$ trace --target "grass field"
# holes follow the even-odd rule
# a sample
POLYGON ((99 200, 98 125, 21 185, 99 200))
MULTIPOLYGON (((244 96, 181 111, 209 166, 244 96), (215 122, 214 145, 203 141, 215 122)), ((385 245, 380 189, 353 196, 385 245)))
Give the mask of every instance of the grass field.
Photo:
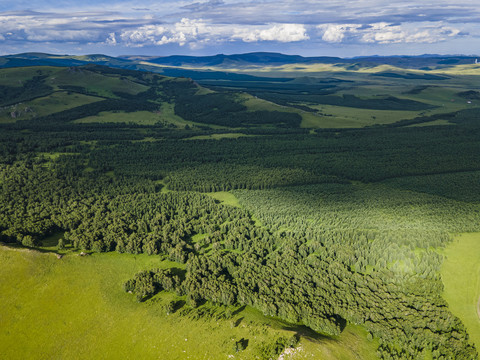
POLYGON ((134 95, 147 90, 147 86, 134 82, 126 78, 122 78, 118 76, 110 76, 99 74, 86 70, 81 69, 76 71, 72 71, 69 69, 64 69, 55 74, 55 77, 50 78, 48 84, 55 87, 65 85, 85 87, 90 92, 98 94, 100 96, 111 97, 115 97, 114 92, 121 92, 134 95))
POLYGON ((14 122, 20 120, 30 119, 34 117, 44 116, 68 109, 102 100, 101 98, 75 93, 70 93, 63 91, 58 91, 44 97, 39 98, 19 104, 13 106, 9 106, 2 109, 0 107, 0 123, 14 122), (15 118, 12 117, 12 112, 15 112, 15 118))
POLYGON ((101 98, 86 95, 75 93, 71 93, 60 91, 61 92, 56 92, 46 97, 36 99, 26 104, 32 107, 32 108, 39 116, 43 116, 75 107, 83 105, 102 100, 101 98))
POLYGON ((459 317, 466 326, 472 342, 479 350, 480 346, 480 310, 479 306, 480 288, 480 233, 465 233, 455 237, 453 242, 444 250, 445 259, 441 271, 442 278, 445 288, 443 296, 448 303, 452 313, 459 317))
MULTIPOLYGON (((415 83, 410 81, 408 88, 401 84, 392 85, 386 86, 382 81, 375 85, 363 86, 361 89, 355 88, 349 91, 343 91, 338 94, 350 94, 373 99, 378 96, 394 96, 402 99, 406 99, 423 102, 436 107, 431 109, 420 111, 386 110, 378 110, 328 105, 322 104, 314 105, 308 104, 308 106, 319 111, 325 116, 317 116, 303 119, 301 126, 305 128, 355 128, 380 124, 388 124, 407 119, 412 119, 424 115, 428 116, 445 113, 449 113, 461 110, 480 106, 480 101, 473 101, 469 104, 467 100, 455 95, 465 88, 460 88, 433 86, 428 87, 417 94, 408 94, 407 89, 411 89, 415 83)), ((422 124, 422 126, 435 125, 449 125, 447 121, 438 120, 422 124)))
POLYGON ((97 115, 87 117, 73 121, 75 123, 132 123, 142 125, 153 125, 161 121, 160 115, 152 112, 145 111, 129 112, 118 112, 108 111, 106 112, 101 112, 97 115))
POLYGON ((316 128, 317 127, 323 127, 321 126, 316 126, 321 122, 323 118, 315 114, 291 107, 279 105, 269 101, 255 97, 245 93, 243 93, 238 97, 246 107, 251 111, 277 111, 284 112, 295 113, 299 114, 302 118, 301 127, 305 128, 310 127, 316 128))
MULTIPOLYGON (((156 113, 148 111, 138 111, 130 113, 122 112, 104 111, 97 115, 75 120, 74 123, 132 123, 142 125, 155 125, 156 123, 169 124, 179 128, 183 128, 187 125, 191 127, 197 125, 195 122, 183 120, 180 116, 175 115, 174 104, 164 103, 160 106, 160 110, 156 113)), ((222 126, 217 128, 223 128, 222 126)))
POLYGON ((22 86, 24 81, 31 79, 35 76, 42 75, 54 76, 65 69, 62 68, 45 66, 40 68, 38 67, 22 67, 2 69, 0 76, 0 85, 19 87, 22 86))
POLYGON ((288 355, 284 359, 375 359, 376 342, 366 340, 366 331, 359 327, 348 326, 339 338, 331 339, 322 337, 302 328, 285 329, 285 324, 274 319, 266 318, 256 310, 249 308, 232 309, 232 318, 224 319, 225 308, 207 303, 195 311, 185 306, 167 316, 162 306, 173 299, 180 301, 184 299, 172 293, 161 293, 143 303, 137 303, 134 296, 123 292, 121 284, 139 270, 180 265, 162 260, 157 256, 117 254, 118 253, 96 254, 82 257, 71 253, 58 260, 54 254, 0 246, 0 352, 5 359, 74 359, 226 359, 231 355, 236 359, 253 359, 263 347, 273 343, 280 337, 289 337, 298 332, 303 335, 295 355, 288 355), (232 349, 234 342, 246 338, 249 344, 245 350, 235 354, 232 349))
MULTIPOLYGON (((387 124, 424 115, 447 113, 480 106, 480 101, 475 100, 471 101, 457 96, 458 92, 470 90, 477 81, 476 76, 470 74, 459 76, 449 73, 448 78, 444 80, 432 80, 393 78, 373 75, 381 71, 394 71, 400 74, 406 71, 386 66, 379 66, 347 71, 341 67, 330 65, 322 65, 322 72, 318 72, 318 65, 286 66, 281 69, 269 68, 255 69, 263 76, 274 76, 279 71, 287 71, 281 76, 303 77, 307 75, 321 83, 323 81, 344 80, 337 85, 336 95, 353 95, 366 100, 389 96, 423 102, 434 107, 420 111, 396 110, 379 110, 320 104, 320 97, 317 104, 298 104, 310 107, 319 113, 308 112, 291 106, 280 105, 240 91, 236 97, 251 111, 279 111, 299 114, 302 118, 301 128, 356 128, 380 124, 387 124)), ((116 97, 115 92, 136 94, 147 89, 144 85, 136 83, 133 78, 126 76, 100 74, 86 69, 57 68, 51 67, 35 67, 23 69, 2 69, 0 76, 0 85, 21 86, 27 80, 39 75, 47 77, 43 81, 57 91, 50 95, 10 107, 0 109, 0 124, 46 115, 89 103, 101 99, 97 97, 59 91, 63 85, 78 86, 85 88, 89 93, 104 97, 116 97)), ((152 125, 158 122, 179 128, 201 126, 206 125, 184 120, 176 115, 173 103, 164 103, 159 106, 158 113, 147 112, 127 113, 103 112, 98 115, 77 120, 76 123, 133 123, 141 125, 152 125)), ((213 91, 200 86, 197 94, 207 94, 213 91)), ((445 121, 436 121, 423 125, 448 125, 445 121)), ((207 125, 213 129, 226 129, 221 126, 207 125)))
POLYGON ((316 116, 313 118, 303 120, 301 126, 305 128, 356 128, 374 125, 375 124, 390 124, 405 119, 409 119, 417 117, 419 112, 407 111, 377 110, 328 105, 322 105, 310 105, 310 107, 319 110, 324 116, 316 116))
MULTIPOLYGON (((356 128, 381 124, 390 124, 398 121, 415 118, 419 116, 449 113, 469 108, 480 106, 480 101, 469 101, 458 96, 458 92, 470 89, 475 80, 473 77, 466 79, 457 76, 444 80, 420 80, 396 78, 373 76, 367 70, 338 73, 329 71, 322 73, 306 73, 321 82, 323 78, 330 79, 334 78, 346 80, 344 84, 340 85, 336 95, 353 95, 367 100, 392 96, 401 99, 417 101, 432 105, 432 108, 420 111, 398 110, 380 110, 342 106, 329 105, 318 103, 300 104, 317 110, 319 114, 303 111, 293 107, 280 105, 243 93, 238 98, 251 110, 281 111, 297 113, 302 116, 301 128, 356 128)), ((296 73, 289 73, 288 75, 297 77, 306 74, 298 69, 296 73)), ((438 124, 446 125, 445 121, 438 124)), ((437 125, 436 122, 428 125, 437 125)))
POLYGON ((205 194, 217 200, 221 203, 227 205, 235 206, 236 207, 240 207, 240 204, 238 198, 234 195, 228 192, 211 192, 205 194))
POLYGON ((407 126, 410 127, 420 127, 429 126, 448 125, 457 125, 454 123, 452 123, 447 120, 441 119, 440 120, 436 120, 428 122, 420 123, 407 126))
POLYGON ((59 90, 61 85, 71 85, 85 87, 90 91, 102 96, 114 97, 113 91, 122 92, 132 94, 137 94, 148 89, 147 86, 134 82, 127 78, 120 78, 120 76, 107 76, 99 74, 86 70, 79 70, 73 71, 69 68, 43 66, 41 67, 26 67, 2 69, 0 76, 0 85, 13 86, 22 86, 25 81, 40 75, 49 77, 44 81, 47 85, 52 86, 55 90, 59 90))
POLYGON ((174 104, 168 103, 162 103, 159 113, 160 118, 162 122, 166 124, 170 124, 178 128, 184 128, 188 125, 190 127, 201 126, 205 127, 206 126, 213 129, 228 129, 227 127, 215 125, 195 123, 195 122, 185 120, 179 116, 175 114, 174 104))

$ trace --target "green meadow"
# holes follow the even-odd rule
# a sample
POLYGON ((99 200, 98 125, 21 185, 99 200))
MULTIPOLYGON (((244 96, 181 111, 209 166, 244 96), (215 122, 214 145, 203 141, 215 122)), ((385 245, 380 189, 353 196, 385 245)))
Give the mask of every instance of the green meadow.
POLYGON ((447 246, 444 252, 445 258, 442 266, 441 275, 445 288, 443 296, 447 302, 453 314, 459 317, 465 325, 470 336, 470 341, 480 348, 480 233, 464 233, 455 237, 453 242, 447 246))
POLYGON ((88 70, 72 70, 69 68, 58 72, 55 77, 48 79, 50 80, 49 85, 59 87, 67 85, 70 86, 77 86, 86 88, 89 92, 97 94, 98 96, 107 97, 115 97, 115 92, 120 92, 134 95, 139 93, 148 89, 148 87, 133 81, 127 77, 111 76, 103 74, 99 74, 88 70))
POLYGON ((0 123, 14 122, 20 120, 30 119, 34 117, 47 115, 95 102, 101 100, 101 98, 77 93, 71 93, 63 91, 57 91, 47 96, 38 98, 19 104, 0 109, 0 123), (13 112, 15 115, 11 116, 13 112))
POLYGON ((144 111, 133 112, 129 113, 125 112, 115 112, 101 112, 97 115, 87 117, 73 121, 76 123, 126 123, 126 124, 130 123, 142 125, 154 125, 160 122, 161 118, 158 114, 152 112, 144 111))
POLYGON ((162 260, 159 256, 135 255, 111 253, 82 256, 69 251, 59 260, 54 253, 0 246, 0 297, 2 305, 0 312, 0 352, 5 359, 26 359, 30 358, 47 359, 212 359, 261 359, 262 350, 282 338, 288 338, 298 332, 302 337, 293 355, 286 355, 284 359, 375 359, 376 341, 366 340, 367 332, 360 327, 350 326, 338 338, 325 338, 303 327, 293 327, 278 320, 264 317, 261 313, 251 308, 228 307, 207 303, 196 309, 183 305, 185 299, 173 293, 163 292, 142 303, 136 302, 135 297, 122 291, 122 283, 138 271, 154 268, 178 267, 180 264, 162 260), (247 347, 238 353, 233 350, 234 343, 242 339, 249 341, 247 347), (174 313, 167 314, 163 307, 172 300, 180 304, 174 313))

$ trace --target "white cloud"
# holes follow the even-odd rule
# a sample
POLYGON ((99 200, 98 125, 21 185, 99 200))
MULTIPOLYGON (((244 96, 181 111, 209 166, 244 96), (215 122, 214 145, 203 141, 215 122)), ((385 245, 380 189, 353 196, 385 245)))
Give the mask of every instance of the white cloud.
POLYGON ((197 20, 193 19, 184 18, 180 21, 173 24, 151 25, 146 25, 136 28, 120 32, 120 39, 126 46, 139 47, 150 45, 162 45, 170 43, 176 43, 181 46, 187 44, 192 48, 198 48, 213 43, 219 43, 231 40, 240 40, 246 42, 271 41, 284 42, 293 42, 309 39, 304 25, 296 24, 278 24, 266 26, 243 26, 223 24, 217 25, 210 25, 201 19, 197 20))
POLYGON ((114 46, 117 44, 116 36, 114 32, 110 33, 109 34, 109 35, 105 42, 106 44, 114 46))
POLYGON ((435 43, 447 40, 448 37, 452 37, 459 34, 460 30, 455 28, 444 26, 443 22, 437 22, 433 23, 422 23, 394 25, 383 23, 372 24, 371 28, 367 29, 361 40, 367 42, 373 42, 381 44, 400 43, 435 43))
POLYGON ((323 24, 316 27, 323 32, 322 39, 327 42, 334 43, 342 42, 345 37, 345 33, 355 33, 360 26, 356 24, 323 24))
POLYGON ((363 34, 360 41, 367 43, 376 43, 383 44, 404 42, 408 34, 402 30, 401 26, 397 25, 393 25, 383 22, 380 23, 370 24, 370 27, 363 31, 363 34))
POLYGON ((142 46, 148 44, 155 44, 163 35, 166 31, 165 27, 158 25, 145 25, 135 29, 123 31, 120 35, 121 40, 127 44, 131 46, 142 46))
POLYGON ((278 24, 265 29, 258 28, 254 29, 248 27, 242 28, 236 28, 233 35, 230 37, 234 40, 239 39, 245 42, 268 41, 293 42, 305 40, 309 39, 305 26, 301 24, 278 24))
POLYGON ((404 43, 435 43, 447 40, 450 37, 454 37, 460 34, 460 30, 446 25, 442 22, 423 22, 411 23, 393 24, 386 22, 379 22, 364 25, 352 24, 322 24, 317 26, 321 33, 323 42, 338 43, 347 41, 351 43, 389 44, 404 43))
POLYGON ((195 41, 198 37, 210 33, 209 28, 200 20, 192 20, 184 18, 179 22, 172 25, 145 25, 138 28, 124 31, 120 33, 120 38, 127 46, 140 47, 148 45, 162 45, 172 43, 176 43, 182 46, 191 41, 195 41))

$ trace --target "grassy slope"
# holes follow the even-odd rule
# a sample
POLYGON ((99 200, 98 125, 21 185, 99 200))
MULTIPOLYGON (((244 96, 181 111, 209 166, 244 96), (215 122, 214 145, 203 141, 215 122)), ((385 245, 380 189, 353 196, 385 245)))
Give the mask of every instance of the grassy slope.
POLYGON ((279 105, 269 101, 255 97, 249 94, 243 93, 238 97, 246 107, 251 111, 276 111, 283 112, 296 113, 300 115, 302 119, 301 127, 309 127, 304 124, 315 124, 323 118, 313 113, 307 112, 296 108, 279 105))
POLYGON ((420 127, 429 126, 448 125, 456 125, 455 123, 451 123, 447 120, 439 119, 441 120, 435 120, 430 122, 420 123, 407 126, 410 127, 420 127))
POLYGON ((101 98, 75 93, 69 93, 62 91, 52 93, 48 96, 39 98, 20 104, 0 109, 0 123, 14 122, 18 120, 22 120, 31 118, 34 116, 43 116, 91 103, 101 100, 101 98), (11 116, 12 110, 19 114, 14 120, 11 116), (26 107, 32 110, 31 111, 25 112, 26 107))
POLYGON ((456 236, 453 242, 444 251, 445 258, 441 272, 443 282, 445 286, 445 290, 443 296, 448 303, 452 313, 459 317, 466 326, 472 342, 480 349, 480 309, 478 309, 480 292, 480 233, 467 233, 456 236))
POLYGON ((56 76, 60 72, 64 70, 64 68, 52 67, 21 67, 19 68, 9 68, 0 70, 0 85, 11 86, 17 87, 22 86, 24 81, 31 79, 35 76, 42 75, 52 76, 56 76))
POLYGON ((230 129, 226 127, 208 124, 196 123, 191 121, 185 120, 179 116, 175 114, 174 104, 164 102, 161 106, 159 113, 160 119, 161 122, 167 124, 171 124, 179 128, 184 128, 187 124, 189 127, 202 126, 207 126, 213 129, 230 129))
MULTIPOLYGON (((73 358, 78 359, 102 358, 107 359, 224 359, 233 354, 233 342, 242 338, 250 340, 247 349, 235 355, 236 359, 254 359, 261 346, 274 342, 278 336, 291 336, 294 332, 282 329, 282 324, 272 319, 267 319, 253 309, 247 308, 228 320, 215 318, 224 310, 208 304, 203 308, 215 312, 215 316, 193 320, 189 315, 179 315, 180 309, 174 314, 166 315, 161 306, 168 301, 179 298, 171 293, 162 293, 144 303, 138 304, 132 295, 124 294, 120 284, 141 269, 179 265, 168 262, 161 262, 159 256, 131 255, 111 253, 82 257, 70 254, 59 260, 53 255, 26 250, 0 247, 0 352, 3 357, 10 359, 40 358, 61 359, 73 358)), ((332 340, 316 337, 310 340, 302 338, 296 359, 374 359, 375 342, 367 341, 365 331, 357 327, 347 327, 341 337, 332 340)))
POLYGON ((84 69, 73 71, 68 68, 54 67, 28 67, 1 69, 0 74, 0 85, 13 86, 22 86, 25 81, 31 79, 35 76, 47 76, 44 81, 47 85, 52 86, 55 90, 59 90, 59 86, 66 85, 80 86, 85 88, 102 96, 114 96, 113 91, 135 94, 147 90, 146 86, 135 82, 127 77, 121 78, 117 75, 103 75, 84 69))
POLYGON ((96 93, 100 96, 111 97, 115 97, 114 92, 121 92, 134 95, 147 90, 147 86, 134 82, 126 77, 121 78, 119 75, 104 75, 96 73, 84 69, 73 71, 64 68, 62 71, 58 72, 54 78, 50 78, 48 85, 53 86, 70 85, 83 87, 87 88, 90 92, 96 93))
MULTIPOLYGON (((1 69, 0 74, 0 85, 14 86, 19 87, 27 80, 39 75, 46 76, 42 81, 53 89, 50 95, 41 97, 16 105, 0 108, 0 123, 14 122, 18 120, 30 119, 35 116, 43 116, 101 100, 102 98, 80 94, 73 92, 61 91, 61 86, 67 85, 84 87, 90 93, 105 97, 116 97, 115 92, 121 92, 131 94, 137 94, 148 89, 148 87, 137 83, 126 77, 104 75, 83 69, 73 71, 67 68, 43 67, 33 67, 29 68, 23 68, 1 69), (11 113, 16 111, 16 117, 12 118, 11 113)), ((150 119, 155 115, 153 114, 146 120, 144 114, 139 114, 143 117, 139 123, 143 124, 145 120, 148 124, 158 121, 150 119)), ((123 122, 124 119, 117 119, 108 116, 100 122, 123 122)), ((90 118, 84 122, 93 122, 90 118)), ((137 120, 137 116, 132 116, 137 120)))
POLYGON ((320 111, 324 116, 307 119, 303 119, 301 126, 304 128, 356 128, 378 124, 388 124, 405 119, 415 118, 418 114, 417 112, 409 111, 376 110, 368 109, 362 109, 347 107, 328 105, 317 105, 311 107, 320 111))

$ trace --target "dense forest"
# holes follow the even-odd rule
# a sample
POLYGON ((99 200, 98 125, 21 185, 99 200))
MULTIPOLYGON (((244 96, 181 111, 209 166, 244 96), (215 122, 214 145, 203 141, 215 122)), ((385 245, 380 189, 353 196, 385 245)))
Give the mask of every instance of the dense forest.
MULTIPOLYGON (((60 88, 34 85, 48 77, 42 70, 20 87, 1 85, 2 106, 9 106, 15 98, 28 101, 58 90, 98 97, 98 101, 32 118, 0 124, 0 241, 36 248, 54 234, 61 234, 57 247, 97 252, 142 253, 165 257, 179 264, 175 269, 152 269, 134 275, 122 285, 142 302, 160 291, 173 291, 187 298, 187 306, 196 307, 206 301, 227 305, 248 305, 291 323, 305 325, 324 335, 338 336, 348 323, 361 324, 379 341, 378 355, 383 359, 416 359, 430 356, 436 359, 476 359, 478 355, 461 321, 451 313, 441 295, 443 287, 439 272, 443 257, 436 250, 448 244, 453 233, 480 231, 479 173, 480 134, 479 109, 462 110, 450 115, 452 125, 423 127, 382 126, 360 129, 309 130, 300 128, 301 116, 294 112, 251 111, 230 91, 207 92, 190 79, 175 79, 144 73, 87 65, 81 71, 147 87, 135 94, 112 90, 108 95, 84 86, 63 84, 60 88), (174 106, 174 114, 197 125, 178 128, 160 122, 150 126, 128 123, 77 123, 73 121, 107 111, 158 111, 165 102, 174 106), (231 190, 241 206, 224 205, 206 193, 231 190), (242 135, 234 138, 202 139, 197 137, 227 134, 242 135)), ((395 104, 422 111, 425 106, 401 101, 395 104)), ((394 99, 385 98, 375 106, 390 106, 394 99)), ((346 102, 356 102, 355 98, 343 97, 346 102)))

